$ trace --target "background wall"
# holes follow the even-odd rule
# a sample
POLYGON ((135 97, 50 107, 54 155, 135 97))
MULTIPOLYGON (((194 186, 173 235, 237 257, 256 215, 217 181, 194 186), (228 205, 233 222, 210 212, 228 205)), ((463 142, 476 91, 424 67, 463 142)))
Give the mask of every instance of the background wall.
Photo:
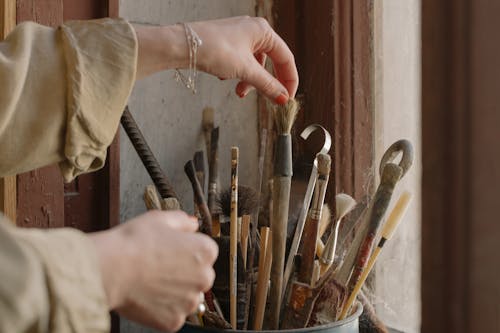
POLYGON ((375 117, 376 121, 375 138, 376 159, 377 163, 386 149, 395 141, 402 138, 410 139, 415 149, 415 160, 412 168, 400 183, 394 197, 397 199, 402 190, 410 190, 414 195, 413 201, 404 221, 382 253, 376 266, 375 289, 376 310, 384 321, 390 326, 404 332, 420 332, 420 280, 421 274, 420 253, 421 225, 420 221, 421 155, 420 142, 421 138, 420 81, 420 0, 375 0, 375 73, 376 104, 375 117))
MULTIPOLYGON (((199 75, 198 92, 195 96, 181 84, 176 82, 173 77, 173 71, 169 71, 146 78, 137 83, 129 103, 131 111, 158 160, 174 186, 184 208, 189 212, 193 211, 191 188, 183 169, 185 162, 191 158, 196 150, 204 149, 205 145, 201 127, 203 107, 209 106, 215 109, 215 124, 220 126, 220 180, 222 188, 229 187, 230 147, 234 145, 240 146, 240 183, 255 187, 257 171, 250 166, 255 166, 258 152, 257 109, 257 98, 254 92, 242 100, 234 94, 235 81, 223 81, 205 74, 199 75)), ((243 15, 255 15, 255 0, 182 0, 174 1, 156 0, 144 1, 120 0, 120 16, 136 23, 158 25, 243 15)), ((120 146, 121 178, 121 220, 125 221, 130 218, 145 211, 142 195, 145 186, 152 183, 141 162, 122 129, 120 146)), ((154 332, 133 323, 122 319, 121 332, 154 332)))

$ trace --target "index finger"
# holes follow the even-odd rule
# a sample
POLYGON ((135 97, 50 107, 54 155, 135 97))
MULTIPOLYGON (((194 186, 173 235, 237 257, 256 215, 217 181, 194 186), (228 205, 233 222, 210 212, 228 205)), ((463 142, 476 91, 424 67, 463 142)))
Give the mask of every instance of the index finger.
POLYGON ((264 49, 262 52, 266 53, 272 61, 274 68, 276 77, 286 88, 291 98, 295 96, 298 86, 299 81, 297 68, 295 63, 295 59, 293 54, 282 38, 274 31, 272 33, 272 37, 267 45, 263 45, 264 49))

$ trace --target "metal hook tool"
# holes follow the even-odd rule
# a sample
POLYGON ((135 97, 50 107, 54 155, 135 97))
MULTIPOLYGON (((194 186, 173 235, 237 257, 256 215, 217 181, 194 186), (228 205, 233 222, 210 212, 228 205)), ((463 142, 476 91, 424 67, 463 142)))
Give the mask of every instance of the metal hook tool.
MULTIPOLYGON (((294 236, 288 256, 285 268, 283 280, 283 290, 282 295, 284 295, 286 290, 289 279, 291 275, 295 256, 298 250, 308 211, 311 201, 317 177, 317 168, 318 162, 316 157, 313 162, 313 166, 306 191, 303 203, 298 220, 294 236)), ((316 155, 321 154, 326 154, 330 151, 332 139, 330 133, 322 126, 318 124, 312 124, 305 128, 300 135, 306 141, 310 135, 310 134, 319 129, 323 130, 324 136, 325 137, 323 147, 316 155)))

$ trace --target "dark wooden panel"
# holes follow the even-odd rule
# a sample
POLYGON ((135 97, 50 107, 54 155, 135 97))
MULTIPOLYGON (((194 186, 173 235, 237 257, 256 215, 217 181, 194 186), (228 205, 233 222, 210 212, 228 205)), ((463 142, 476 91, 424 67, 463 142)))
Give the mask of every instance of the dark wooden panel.
POLYGON ((93 1, 63 0, 63 19, 65 20, 84 19, 88 19, 104 17, 108 16, 108 1, 93 1))
POLYGON ((17 188, 18 199, 17 204, 17 225, 24 227, 37 227, 41 228, 58 227, 64 227, 63 182, 58 167, 54 166, 50 166, 18 175, 17 188))
MULTIPOLYGON (((296 122, 298 132, 311 123, 319 123, 329 130, 334 140, 331 153, 335 165, 334 176, 330 177, 330 189, 327 199, 332 204, 335 193, 342 191, 353 195, 358 199, 371 190, 369 180, 372 173, 373 147, 373 102, 372 79, 373 73, 372 40, 372 1, 293 1, 277 0, 275 4, 275 16, 276 29, 290 46, 295 55, 301 81, 298 93, 303 103, 303 110, 296 122)), ((305 145, 300 142, 298 153, 310 161, 322 145, 323 136, 319 133, 310 138, 305 145)))
MULTIPOLYGON (((19 183, 19 189, 23 192, 18 195, 19 209, 18 224, 27 226, 31 225, 26 221, 32 221, 33 226, 70 226, 86 231, 101 230, 119 223, 119 146, 116 137, 108 152, 108 160, 106 166, 98 172, 81 176, 74 182, 64 185, 57 166, 47 167, 36 171, 36 179, 29 173, 18 175, 19 183), (44 194, 41 190, 42 186, 44 191, 59 195, 45 204, 46 210, 57 213, 59 222, 55 224, 42 223, 33 221, 43 221, 44 216, 38 206, 46 199, 44 194), (29 190, 28 188, 25 184, 30 184, 29 190)), ((57 26, 67 19, 89 19, 102 17, 111 14, 116 17, 118 13, 118 1, 81 1, 75 0, 51 1, 18 0, 17 5, 18 9, 17 14, 18 22, 26 20, 33 20, 43 24, 57 26)))
POLYGON ((24 21, 34 21, 41 24, 51 26, 55 26, 59 25, 62 21, 63 17, 63 0, 17 0, 17 23, 24 21))
POLYGON ((500 85, 500 45, 495 43, 500 25, 496 15, 500 9, 498 2, 454 0, 440 1, 424 0, 422 8, 422 68, 423 156, 422 285, 422 332, 500 332, 498 317, 500 306, 498 281, 500 277, 500 268, 497 257, 500 228, 498 209, 500 202, 500 156, 499 151, 500 95, 497 90, 500 85))

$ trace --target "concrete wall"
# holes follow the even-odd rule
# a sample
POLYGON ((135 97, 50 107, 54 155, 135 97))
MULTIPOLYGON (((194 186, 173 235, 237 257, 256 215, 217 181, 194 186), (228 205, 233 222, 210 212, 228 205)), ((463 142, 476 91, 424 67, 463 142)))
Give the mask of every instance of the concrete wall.
MULTIPOLYGON (((222 187, 229 186, 230 148, 234 144, 240 147, 240 183, 255 187, 257 171, 250 166, 255 166, 258 151, 257 114, 257 98, 255 92, 242 100, 234 94, 235 81, 222 81, 204 74, 199 77, 198 93, 194 95, 183 86, 174 80, 172 70, 144 79, 136 84, 129 103, 132 112, 156 156, 175 187, 185 209, 192 212, 192 191, 183 170, 184 163, 192 157, 195 151, 205 148, 201 129, 202 113, 203 107, 210 106, 216 110, 215 122, 221 126, 220 135, 220 178, 222 187)), ((176 1, 156 0, 141 1, 120 0, 120 15, 133 22, 148 24, 171 24, 184 21, 202 20, 241 15, 255 15, 255 0, 180 0, 176 1)), ((121 135, 121 220, 124 221, 145 211, 142 195, 145 186, 152 183, 126 135, 122 130, 121 135)), ((133 323, 123 320, 121 326, 122 332, 154 332, 133 323)))
POLYGON ((420 332, 420 240, 421 231, 420 220, 420 180, 421 176, 420 137, 421 122, 420 117, 420 0, 377 0, 375 11, 376 97, 376 158, 377 162, 389 145, 401 138, 409 139, 413 143, 416 155, 413 167, 400 183, 393 200, 397 199, 402 190, 410 190, 414 195, 413 201, 405 219, 390 242, 386 246, 379 259, 376 270, 375 290, 376 310, 384 321, 392 327, 405 332, 420 332))

